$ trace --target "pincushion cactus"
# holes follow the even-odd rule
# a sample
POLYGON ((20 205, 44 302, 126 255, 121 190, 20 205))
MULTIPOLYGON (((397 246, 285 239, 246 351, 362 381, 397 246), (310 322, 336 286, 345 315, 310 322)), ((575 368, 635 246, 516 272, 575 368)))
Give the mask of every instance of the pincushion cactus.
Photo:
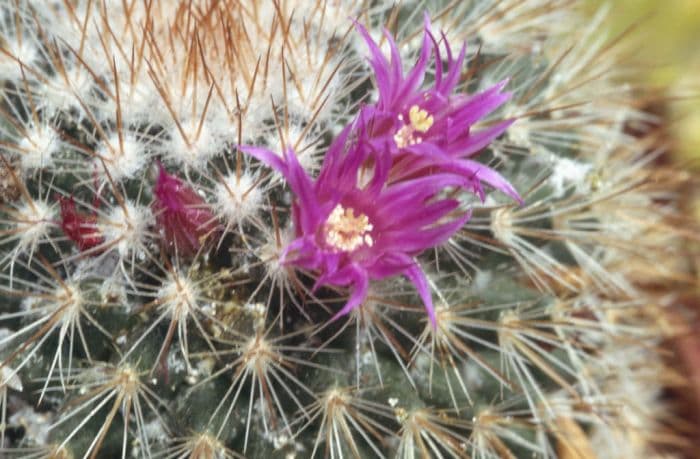
POLYGON ((663 364, 655 346, 664 332, 658 312, 669 300, 646 287, 679 280, 678 179, 655 163, 654 120, 635 103, 639 89, 621 83, 626 69, 617 63, 617 42, 599 37, 600 16, 590 22, 571 1, 380 2, 76 1, 14 0, 0 6, 2 105, 0 112, 0 242, 2 454, 11 457, 572 457, 596 451, 607 457, 650 457, 666 436, 640 436, 639 431, 663 430, 659 394, 663 364))

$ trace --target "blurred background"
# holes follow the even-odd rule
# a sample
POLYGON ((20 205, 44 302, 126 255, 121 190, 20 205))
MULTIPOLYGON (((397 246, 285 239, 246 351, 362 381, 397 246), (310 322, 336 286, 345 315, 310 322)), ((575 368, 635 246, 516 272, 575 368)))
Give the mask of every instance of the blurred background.
POLYGON ((607 5, 611 10, 609 25, 612 35, 623 33, 632 26, 629 37, 635 50, 632 57, 643 68, 648 68, 648 71, 640 72, 638 77, 646 83, 659 88, 667 88, 669 103, 666 107, 672 143, 672 151, 675 159, 683 162, 696 171, 700 171, 700 0, 617 0, 611 1, 589 0, 589 7, 592 13, 603 5, 607 5))
POLYGON ((673 307, 666 309, 667 321, 680 330, 679 336, 662 345, 667 349, 670 366, 681 374, 681 384, 669 389, 667 396, 672 406, 676 406, 677 425, 672 429, 682 433, 686 440, 684 447, 685 457, 700 458, 700 345, 700 235, 697 229, 700 224, 700 164, 700 0, 587 0, 591 15, 605 4, 610 8, 609 28, 612 37, 629 30, 629 39, 633 51, 630 55, 633 65, 642 70, 629 75, 642 83, 657 89, 659 98, 645 108, 667 120, 663 136, 668 145, 667 160, 675 162, 680 170, 679 174, 691 174, 695 177, 685 197, 688 220, 682 225, 688 233, 690 243, 687 248, 687 260, 690 274, 689 291, 666 291, 674 297, 673 307))

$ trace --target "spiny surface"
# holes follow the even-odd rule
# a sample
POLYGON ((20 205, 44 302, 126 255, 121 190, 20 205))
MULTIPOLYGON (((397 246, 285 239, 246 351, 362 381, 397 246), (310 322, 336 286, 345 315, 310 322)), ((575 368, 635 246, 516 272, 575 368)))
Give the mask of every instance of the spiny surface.
POLYGON ((585 19, 572 0, 507 0, 390 2, 182 0, 175 1, 13 0, 0 3, 0 455, 11 457, 218 457, 565 457, 592 451, 606 457, 655 457, 677 442, 659 395, 662 386, 675 383, 656 347, 666 332, 658 312, 674 298, 664 288, 682 287, 686 279, 682 256, 683 219, 679 193, 688 179, 663 165, 655 133, 660 121, 641 110, 642 90, 625 84, 619 42, 600 33, 603 14, 585 19))

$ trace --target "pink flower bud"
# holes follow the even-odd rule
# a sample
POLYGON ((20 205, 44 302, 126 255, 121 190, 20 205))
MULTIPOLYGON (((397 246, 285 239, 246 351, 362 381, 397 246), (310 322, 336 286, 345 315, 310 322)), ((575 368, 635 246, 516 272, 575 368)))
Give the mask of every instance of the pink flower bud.
POLYGON ((191 187, 176 176, 168 174, 163 166, 159 164, 159 174, 154 191, 155 199, 152 205, 157 224, 162 232, 166 247, 175 250, 179 256, 193 256, 214 234, 219 232, 220 228, 216 218, 203 198, 191 187))

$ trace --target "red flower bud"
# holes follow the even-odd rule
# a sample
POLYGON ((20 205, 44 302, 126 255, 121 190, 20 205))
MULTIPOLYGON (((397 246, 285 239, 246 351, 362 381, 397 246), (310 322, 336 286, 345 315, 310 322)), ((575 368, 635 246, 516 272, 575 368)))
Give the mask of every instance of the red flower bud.
POLYGON ((104 243, 104 237, 99 230, 97 226, 97 215, 90 215, 77 211, 75 202, 72 196, 69 198, 59 197, 61 209, 61 227, 68 238, 77 244, 80 251, 86 251, 94 248, 104 243))

